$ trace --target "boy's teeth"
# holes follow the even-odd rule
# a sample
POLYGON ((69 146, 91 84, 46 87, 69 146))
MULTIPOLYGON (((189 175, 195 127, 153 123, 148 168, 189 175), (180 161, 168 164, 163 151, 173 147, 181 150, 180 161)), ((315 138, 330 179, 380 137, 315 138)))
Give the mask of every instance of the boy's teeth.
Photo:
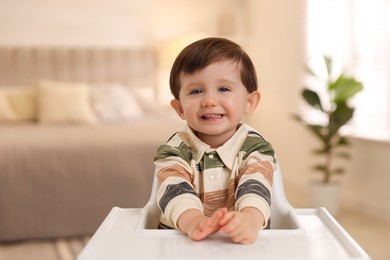
POLYGON ((222 116, 219 114, 210 114, 202 116, 206 119, 213 118, 219 118, 222 116))

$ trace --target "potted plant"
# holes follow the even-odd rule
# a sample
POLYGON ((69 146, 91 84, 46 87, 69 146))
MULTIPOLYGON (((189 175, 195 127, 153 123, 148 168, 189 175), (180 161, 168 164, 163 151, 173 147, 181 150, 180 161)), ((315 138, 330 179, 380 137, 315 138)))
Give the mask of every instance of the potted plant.
POLYGON ((294 118, 304 125, 319 141, 319 147, 313 150, 313 153, 321 157, 321 162, 314 165, 313 169, 318 172, 322 173, 322 182, 312 182, 309 188, 311 202, 313 207, 325 206, 331 214, 337 215, 339 206, 339 184, 331 180, 333 176, 343 174, 346 169, 339 165, 335 165, 335 158, 347 159, 351 156, 344 148, 349 145, 348 138, 340 133, 341 128, 351 120, 355 109, 349 104, 350 99, 363 89, 363 85, 353 77, 347 75, 343 72, 334 77, 332 67, 332 59, 328 57, 323 58, 327 73, 325 79, 322 79, 313 72, 314 71, 307 66, 307 72, 312 79, 318 84, 322 84, 325 91, 320 94, 313 87, 304 87, 302 94, 303 100, 322 117, 321 123, 317 122, 312 122, 299 115, 295 115, 294 118))

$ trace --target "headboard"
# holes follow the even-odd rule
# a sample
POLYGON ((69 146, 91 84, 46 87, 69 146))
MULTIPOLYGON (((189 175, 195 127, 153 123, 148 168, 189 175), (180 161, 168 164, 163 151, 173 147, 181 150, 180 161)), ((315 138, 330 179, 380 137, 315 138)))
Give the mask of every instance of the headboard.
POLYGON ((0 86, 13 86, 33 84, 37 79, 45 79, 67 81, 78 81, 94 83, 113 82, 124 83, 130 87, 151 86, 155 86, 156 80, 155 56, 153 50, 146 48, 133 49, 129 48, 77 47, 8 47, 0 46, 0 86))

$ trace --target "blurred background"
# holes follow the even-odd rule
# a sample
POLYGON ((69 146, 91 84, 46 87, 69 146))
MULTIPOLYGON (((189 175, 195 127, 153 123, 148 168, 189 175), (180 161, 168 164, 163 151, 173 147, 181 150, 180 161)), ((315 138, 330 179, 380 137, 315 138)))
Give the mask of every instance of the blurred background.
MULTIPOLYGON (((175 55, 187 44, 196 39, 207 36, 226 37, 235 41, 245 49, 254 62, 257 71, 262 99, 257 111, 245 120, 258 130, 273 144, 281 164, 287 195, 294 207, 309 207, 307 182, 322 178, 319 174, 313 172, 310 166, 318 160, 310 151, 318 145, 316 139, 308 133, 304 127, 292 119, 292 114, 303 113, 305 108, 302 104, 300 93, 305 83, 304 65, 327 54, 334 57, 336 68, 345 68, 363 82, 365 89, 353 100, 357 110, 353 122, 349 125, 347 133, 351 140, 352 157, 347 163, 347 173, 336 178, 342 185, 341 210, 339 220, 343 224, 345 214, 366 216, 363 221, 353 220, 354 224, 366 226, 364 230, 353 231, 351 222, 345 222, 347 229, 371 255, 382 248, 382 253, 376 253, 383 259, 390 259, 389 251, 378 245, 373 249, 369 248, 365 232, 375 223, 390 223, 390 203, 388 192, 390 181, 390 25, 390 2, 385 0, 364 1, 352 0, 337 1, 314 0, 276 1, 258 0, 109 0, 37 0, 33 1, 15 0, 0 0, 0 46, 149 46, 156 49, 158 60, 158 96, 160 104, 168 104, 170 97, 167 77, 175 55)), ((0 260, 2 251, 0 246, 0 260)))

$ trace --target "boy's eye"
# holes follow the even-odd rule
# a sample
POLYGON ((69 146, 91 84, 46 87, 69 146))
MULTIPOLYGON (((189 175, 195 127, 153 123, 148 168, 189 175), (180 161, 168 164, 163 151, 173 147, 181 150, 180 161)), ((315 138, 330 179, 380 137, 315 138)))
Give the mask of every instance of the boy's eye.
POLYGON ((218 91, 222 92, 226 92, 231 90, 227 87, 220 87, 218 90, 218 91))
POLYGON ((190 95, 195 94, 199 94, 203 92, 199 89, 195 89, 190 91, 190 95))

